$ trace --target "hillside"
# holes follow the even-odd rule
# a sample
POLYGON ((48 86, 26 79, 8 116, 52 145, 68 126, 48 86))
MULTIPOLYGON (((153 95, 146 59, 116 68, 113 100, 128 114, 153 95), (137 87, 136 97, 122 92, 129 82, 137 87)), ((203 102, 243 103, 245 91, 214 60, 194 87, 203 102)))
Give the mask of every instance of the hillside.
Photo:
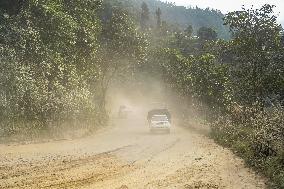
POLYGON ((133 9, 135 14, 139 14, 141 10, 141 5, 143 1, 148 5, 150 12, 150 17, 152 24, 154 24, 155 14, 156 8, 160 8, 162 12, 162 20, 166 21, 168 24, 172 24, 177 26, 181 29, 185 29, 188 25, 192 25, 195 32, 201 27, 206 26, 204 27, 209 27, 214 28, 217 32, 220 38, 227 39, 231 38, 230 37, 229 31, 227 27, 223 25, 223 19, 224 15, 218 10, 206 9, 201 9, 197 7, 188 8, 181 6, 177 6, 171 3, 165 3, 158 0, 143 0, 145 1, 137 0, 127 0, 129 4, 133 9))

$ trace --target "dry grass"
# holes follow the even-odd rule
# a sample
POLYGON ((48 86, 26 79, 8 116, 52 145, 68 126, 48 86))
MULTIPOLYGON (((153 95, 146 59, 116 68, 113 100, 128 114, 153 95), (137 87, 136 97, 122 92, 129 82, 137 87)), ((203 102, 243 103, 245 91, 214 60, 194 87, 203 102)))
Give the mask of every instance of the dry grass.
POLYGON ((271 188, 284 188, 284 110, 281 108, 272 108, 260 111, 258 108, 242 108, 242 110, 232 115, 219 118, 219 120, 212 124, 212 137, 221 144, 231 148, 236 153, 246 160, 249 165, 254 167, 272 180, 271 188))

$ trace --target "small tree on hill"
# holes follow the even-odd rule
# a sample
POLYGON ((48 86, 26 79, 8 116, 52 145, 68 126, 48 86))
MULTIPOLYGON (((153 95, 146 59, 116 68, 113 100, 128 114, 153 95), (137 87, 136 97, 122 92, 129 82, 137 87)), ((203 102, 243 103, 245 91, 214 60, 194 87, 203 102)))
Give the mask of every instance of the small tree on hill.
POLYGON ((156 11, 157 24, 157 28, 161 28, 161 23, 162 25, 161 18, 162 13, 160 8, 159 7, 156 11))
POLYGON ((198 30, 197 34, 199 38, 200 39, 204 41, 209 41, 216 40, 218 35, 217 36, 217 32, 214 29, 206 27, 202 27, 198 30))
POLYGON ((142 11, 141 16, 141 20, 140 22, 142 31, 143 30, 147 30, 148 28, 148 24, 150 12, 149 11, 148 5, 144 2, 143 2, 141 7, 142 11))
POLYGON ((192 25, 189 25, 185 30, 184 32, 187 37, 191 37, 193 33, 193 29, 192 25))

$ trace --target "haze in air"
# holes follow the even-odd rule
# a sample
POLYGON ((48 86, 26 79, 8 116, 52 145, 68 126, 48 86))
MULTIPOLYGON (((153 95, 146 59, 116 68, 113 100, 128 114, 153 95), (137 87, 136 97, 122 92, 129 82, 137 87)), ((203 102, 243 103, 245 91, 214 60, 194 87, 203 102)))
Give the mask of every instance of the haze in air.
POLYGON ((280 8, 284 7, 284 2, 280 0, 262 0, 258 1, 254 0, 248 0, 244 1, 242 0, 230 1, 216 0, 218 1, 206 0, 178 0, 161 0, 164 2, 170 2, 174 3, 179 6, 192 7, 199 6, 197 7, 202 8, 204 9, 209 7, 210 8, 217 9, 225 13, 238 10, 240 7, 244 6, 247 8, 251 8, 249 7, 254 6, 254 8, 259 8, 266 3, 277 6, 274 8, 275 14, 280 15, 278 16, 278 20, 283 26, 284 24, 284 13, 282 9, 280 8))
POLYGON ((283 1, 245 1, 247 6, 243 9, 240 1, 232 1, 229 5, 219 1, 175 1, 176 4, 153 0, 61 0, 0 0, 0 188, 28 189, 32 188, 133 189, 164 189, 221 188, 284 189, 284 167, 284 31, 278 20, 283 20, 282 13, 278 14, 283 1))

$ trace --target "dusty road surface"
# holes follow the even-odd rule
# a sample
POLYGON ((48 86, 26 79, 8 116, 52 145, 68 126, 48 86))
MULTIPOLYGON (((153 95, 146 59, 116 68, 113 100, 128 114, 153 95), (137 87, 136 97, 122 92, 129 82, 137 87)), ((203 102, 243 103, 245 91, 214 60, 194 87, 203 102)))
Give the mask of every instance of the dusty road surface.
POLYGON ((124 120, 113 120, 114 126, 100 132, 95 135, 82 139, 53 142, 41 144, 15 145, 6 146, 0 144, 0 188, 84 188, 97 189, 101 188, 112 189, 146 189, 167 188, 194 189, 199 188, 206 189, 213 188, 244 189, 265 188, 265 181, 245 166, 243 162, 229 151, 217 145, 210 139, 192 130, 179 127, 175 125, 170 134, 158 133, 150 134, 146 122, 143 118, 132 118, 124 120))

